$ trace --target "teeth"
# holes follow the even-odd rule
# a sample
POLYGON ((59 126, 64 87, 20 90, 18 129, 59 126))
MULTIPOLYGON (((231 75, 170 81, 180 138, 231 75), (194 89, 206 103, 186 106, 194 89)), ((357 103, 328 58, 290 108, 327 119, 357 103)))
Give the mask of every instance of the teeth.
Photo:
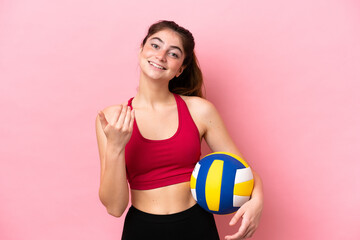
POLYGON ((152 62, 149 62, 151 65, 157 68, 164 70, 165 68, 152 62))

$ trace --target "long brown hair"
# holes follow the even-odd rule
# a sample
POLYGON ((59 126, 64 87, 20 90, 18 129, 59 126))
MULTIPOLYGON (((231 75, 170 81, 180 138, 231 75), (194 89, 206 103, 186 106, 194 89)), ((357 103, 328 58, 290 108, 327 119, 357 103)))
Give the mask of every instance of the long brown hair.
POLYGON ((185 54, 185 58, 182 65, 186 67, 185 68, 179 77, 175 77, 169 81, 169 90, 174 93, 182 95, 191 96, 196 96, 203 97, 203 78, 202 73, 200 69, 199 64, 194 51, 195 43, 192 33, 188 30, 171 21, 162 20, 151 25, 146 36, 142 42, 142 46, 144 46, 148 38, 152 35, 162 30, 166 29, 170 29, 174 31, 179 34, 182 40, 184 50, 185 54))

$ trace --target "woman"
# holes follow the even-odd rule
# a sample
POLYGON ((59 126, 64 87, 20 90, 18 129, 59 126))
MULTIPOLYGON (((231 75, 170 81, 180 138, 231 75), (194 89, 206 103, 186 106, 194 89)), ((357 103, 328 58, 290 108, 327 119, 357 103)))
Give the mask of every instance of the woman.
MULTIPOLYGON (((230 137, 218 113, 213 105, 202 97, 202 77, 194 51, 194 40, 192 34, 187 30, 170 21, 161 21, 152 25, 142 43, 139 54, 140 76, 139 88, 135 97, 120 105, 110 106, 99 112, 96 121, 96 130, 101 163, 101 175, 99 197, 110 215, 120 217, 126 209, 129 199, 128 181, 130 188, 132 205, 126 215, 122 239, 219 239, 213 215, 200 208, 192 197, 189 182, 192 171, 200 156, 200 143, 203 138, 212 150, 229 152, 242 156, 230 137)), ((259 176, 254 172, 255 185, 251 199, 239 209, 230 221, 230 225, 241 224, 238 232, 225 238, 227 239, 242 239, 251 237, 256 229, 259 222, 263 204, 262 185, 259 176)))

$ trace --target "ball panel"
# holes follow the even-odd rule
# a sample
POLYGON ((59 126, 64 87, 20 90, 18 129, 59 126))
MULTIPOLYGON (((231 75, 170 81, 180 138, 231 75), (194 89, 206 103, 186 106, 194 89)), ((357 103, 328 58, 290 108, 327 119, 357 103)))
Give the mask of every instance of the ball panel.
POLYGON ((240 167, 243 165, 235 159, 234 159, 230 156, 226 156, 226 157, 222 156, 220 157, 225 160, 224 161, 224 167, 222 183, 221 195, 220 204, 220 212, 224 212, 227 209, 232 209, 233 205, 233 196, 234 182, 236 171, 236 169, 234 169, 234 166, 240 167), (231 159, 230 161, 227 157, 231 159))
POLYGON ((254 178, 253 177, 252 171, 248 166, 247 168, 237 169, 236 172, 235 180, 235 184, 238 183, 248 181, 254 178))
POLYGON ((196 166, 195 166, 191 176, 190 183, 190 187, 191 189, 195 189, 196 188, 196 184, 199 170, 200 170, 200 166, 202 166, 198 163, 197 162, 196 166))
POLYGON ((212 213, 220 215, 224 215, 233 213, 239 209, 239 207, 228 207, 225 209, 220 209, 220 211, 211 211, 212 213))
POLYGON ((196 178, 197 178, 199 170, 200 170, 200 166, 202 166, 198 163, 197 163, 192 173, 192 175, 196 178))
POLYGON ((196 187, 196 177, 195 179, 194 175, 191 175, 190 183, 190 187, 191 189, 195 189, 196 187))
POLYGON ((196 202, 197 200, 198 202, 196 194, 196 190, 195 189, 191 189, 191 191, 192 195, 196 202))
POLYGON ((196 195, 198 204, 206 210, 209 211, 206 200, 205 190, 206 182, 208 171, 213 161, 213 159, 205 157, 199 161, 200 167, 199 172, 198 170, 198 175, 196 183, 196 195))
POLYGON ((222 183, 223 168, 224 162, 220 160, 214 160, 211 165, 208 172, 206 181, 205 190, 206 201, 209 209, 213 211, 219 211, 220 201, 220 195, 222 183))
POLYGON ((249 166, 243 159, 236 155, 231 153, 225 152, 215 152, 208 155, 217 154, 221 154, 225 156, 230 156, 238 160, 245 168, 249 167, 249 166))
POLYGON ((250 199, 250 196, 240 196, 234 195, 233 198, 233 206, 238 208, 239 207, 240 207, 246 202, 250 199))
POLYGON ((254 183, 254 180, 252 179, 248 181, 235 184, 233 193, 235 194, 233 195, 244 196, 249 196, 251 195, 254 183))

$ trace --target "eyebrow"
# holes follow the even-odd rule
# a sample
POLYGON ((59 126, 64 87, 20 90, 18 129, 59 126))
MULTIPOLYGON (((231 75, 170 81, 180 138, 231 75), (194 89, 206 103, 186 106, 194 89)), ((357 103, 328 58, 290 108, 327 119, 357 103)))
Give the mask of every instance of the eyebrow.
MULTIPOLYGON (((157 40, 161 42, 162 43, 164 43, 163 40, 158 37, 154 37, 149 40, 157 40)), ((184 52, 181 50, 182 49, 177 46, 169 46, 172 48, 178 49, 182 54, 184 52)))

